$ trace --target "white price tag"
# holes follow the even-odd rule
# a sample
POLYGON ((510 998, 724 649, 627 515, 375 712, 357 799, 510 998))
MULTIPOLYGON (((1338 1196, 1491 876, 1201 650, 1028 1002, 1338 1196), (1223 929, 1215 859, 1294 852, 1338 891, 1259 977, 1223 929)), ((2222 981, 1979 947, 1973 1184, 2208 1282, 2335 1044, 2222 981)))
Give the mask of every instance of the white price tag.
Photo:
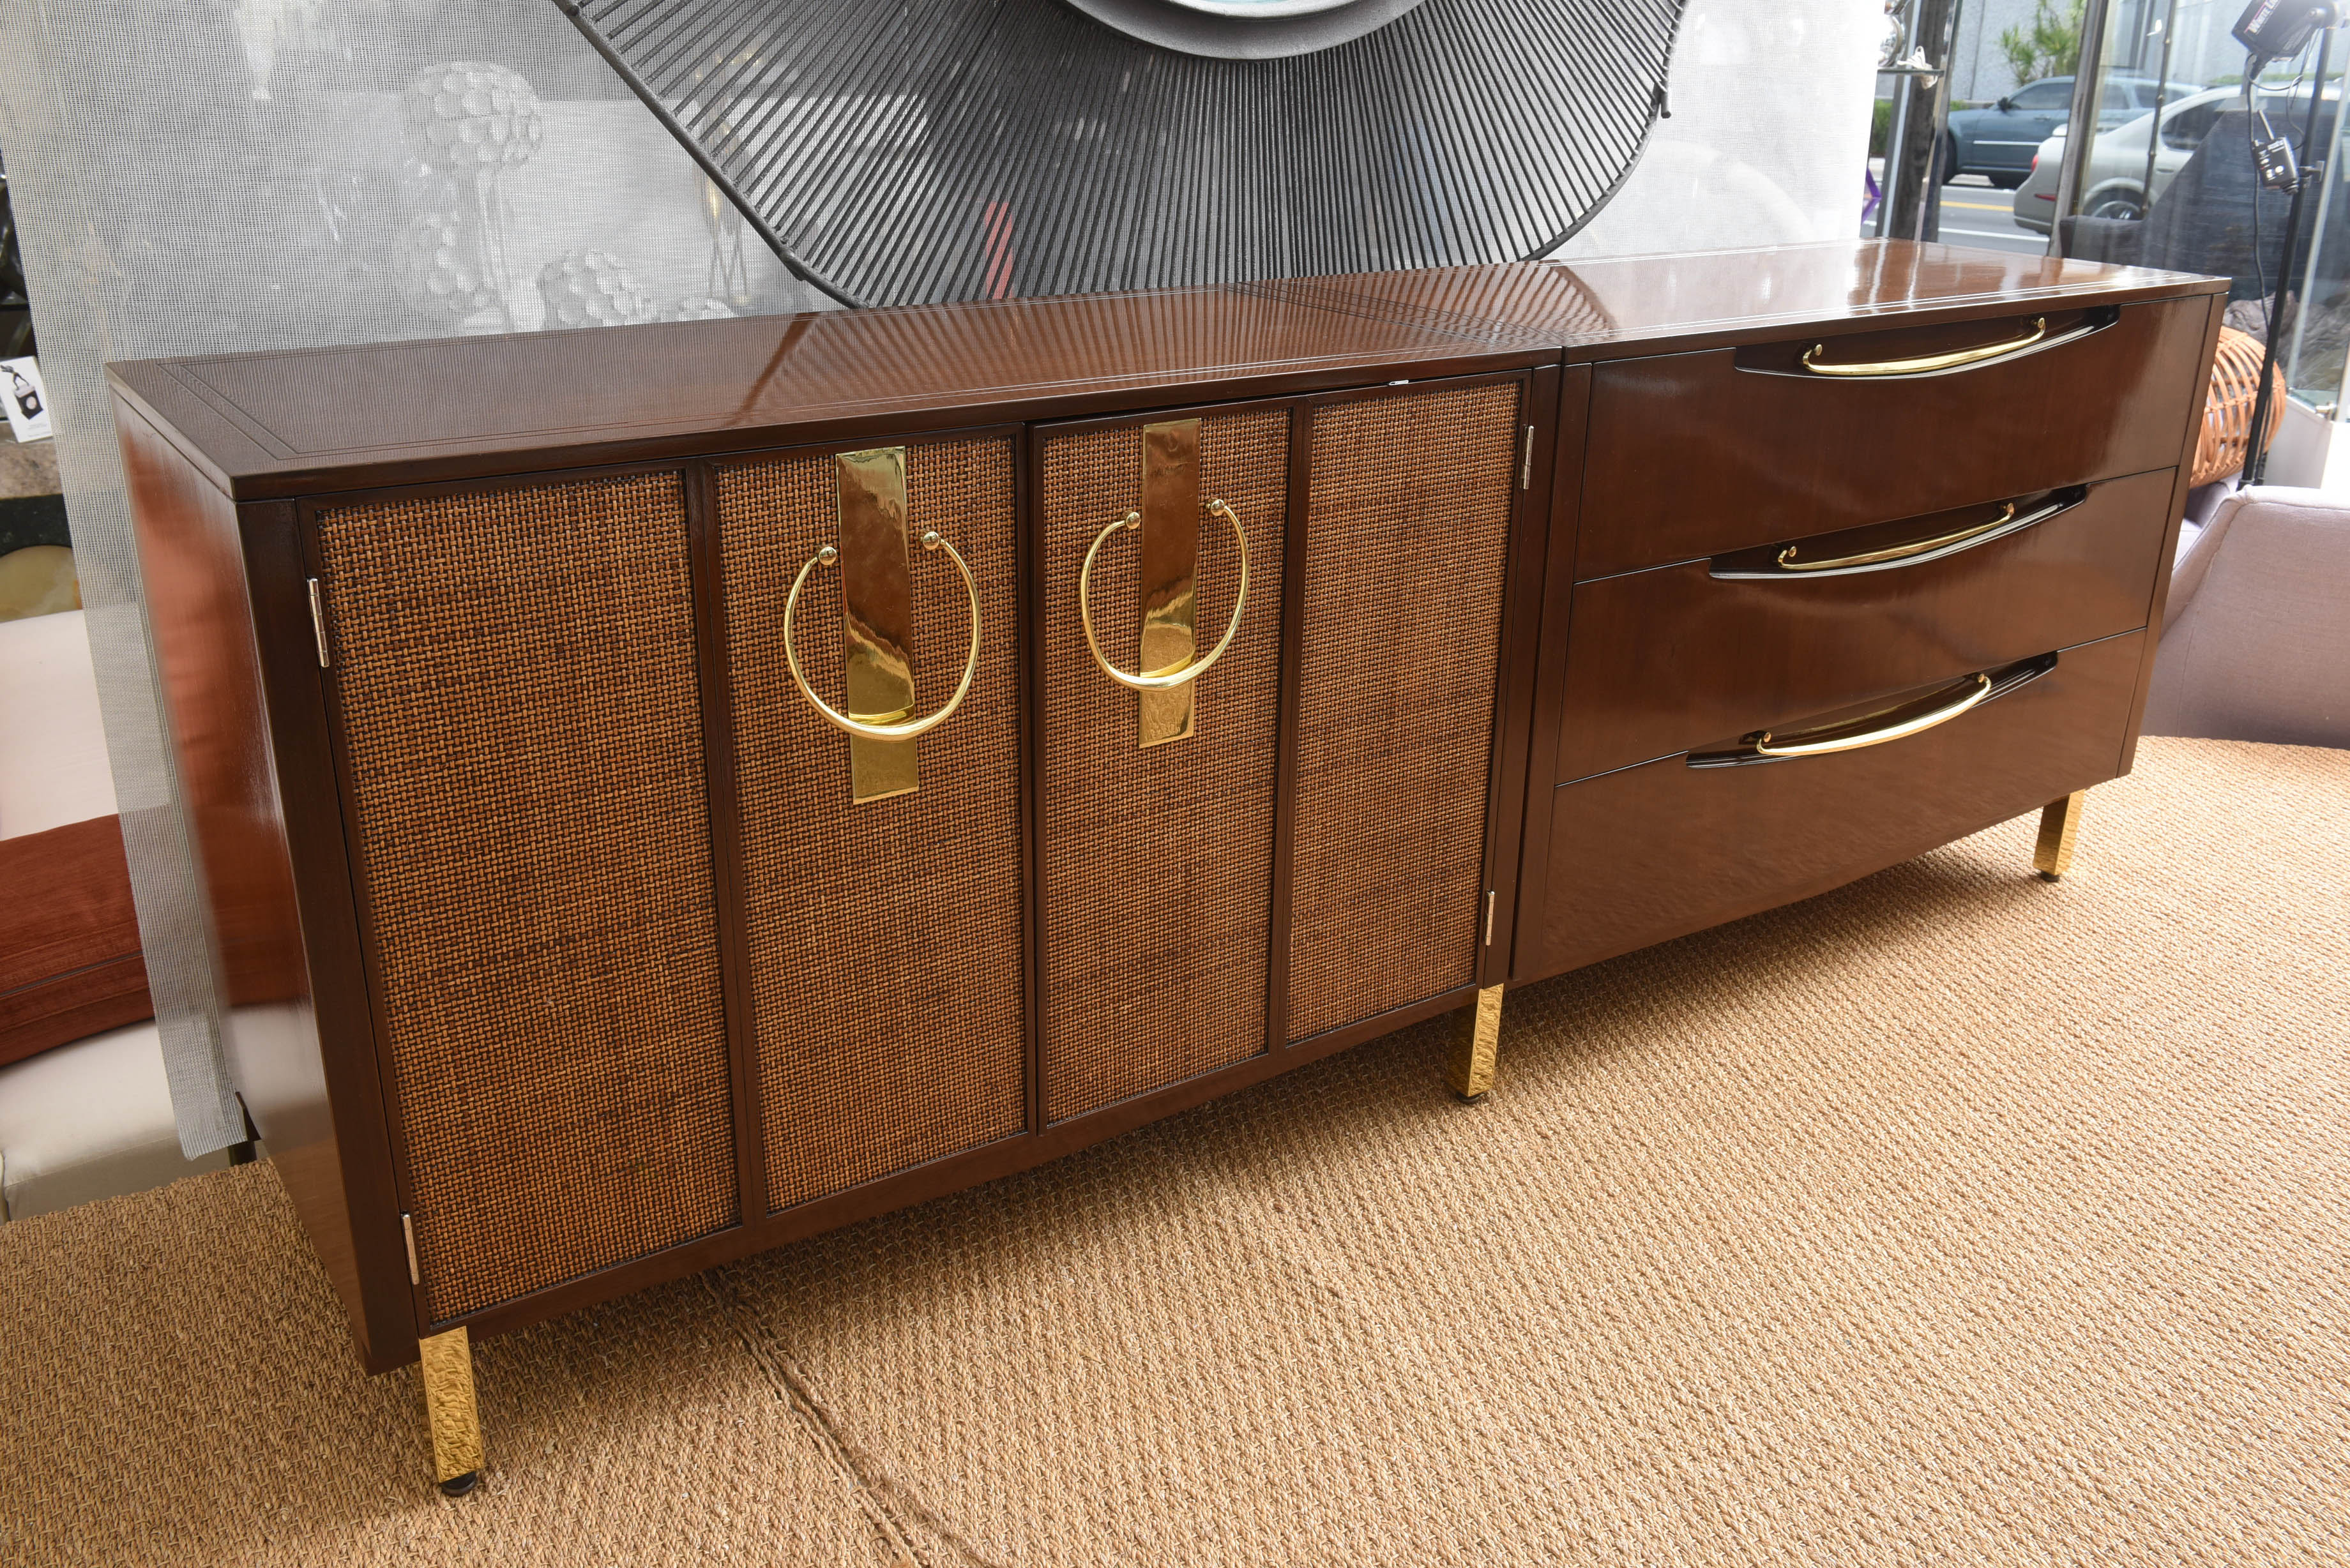
POLYGON ((30 357, 0 360, 0 403, 5 403, 9 424, 17 442, 30 442, 50 438, 52 431, 46 393, 36 358, 30 357))

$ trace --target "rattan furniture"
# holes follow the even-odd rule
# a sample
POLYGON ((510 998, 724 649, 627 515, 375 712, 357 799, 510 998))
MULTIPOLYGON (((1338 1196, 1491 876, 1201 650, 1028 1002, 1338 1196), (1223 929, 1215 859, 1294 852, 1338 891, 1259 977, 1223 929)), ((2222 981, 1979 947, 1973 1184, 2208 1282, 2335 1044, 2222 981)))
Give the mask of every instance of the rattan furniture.
POLYGON ((1827 244, 1732 254, 1468 269, 119 365, 112 371, 152 620, 230 1012, 226 1054, 376 1371, 423 1355, 442 1479, 462 1488, 480 1468, 469 1340, 1044 1160, 1420 1019, 1461 1012, 1451 1081, 1471 1097, 1491 1085, 1503 989, 1814 892, 2043 805, 2043 872, 2062 873, 2085 788, 2127 771, 2221 304, 2216 281, 1902 244, 1827 244))

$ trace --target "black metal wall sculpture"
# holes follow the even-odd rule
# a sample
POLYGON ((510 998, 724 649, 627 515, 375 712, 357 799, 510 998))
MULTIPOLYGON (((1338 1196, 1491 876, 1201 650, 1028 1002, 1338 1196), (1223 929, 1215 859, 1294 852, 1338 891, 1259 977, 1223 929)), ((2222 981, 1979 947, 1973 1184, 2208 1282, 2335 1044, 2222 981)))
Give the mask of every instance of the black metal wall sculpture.
POLYGON ((1522 258, 1550 251, 1598 212, 1627 174, 1664 104, 1664 77, 1683 0, 555 0, 800 275, 847 304, 899 304, 1239 281, 1522 258))

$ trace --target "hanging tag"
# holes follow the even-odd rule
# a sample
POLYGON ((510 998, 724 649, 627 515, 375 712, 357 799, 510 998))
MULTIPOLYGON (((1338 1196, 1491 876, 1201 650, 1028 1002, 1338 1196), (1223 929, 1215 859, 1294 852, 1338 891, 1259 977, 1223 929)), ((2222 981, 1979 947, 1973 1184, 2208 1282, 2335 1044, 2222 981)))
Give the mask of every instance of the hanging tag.
POLYGON ((31 442, 51 438, 52 431, 45 389, 35 357, 0 360, 0 398, 5 400, 9 424, 17 442, 31 442))

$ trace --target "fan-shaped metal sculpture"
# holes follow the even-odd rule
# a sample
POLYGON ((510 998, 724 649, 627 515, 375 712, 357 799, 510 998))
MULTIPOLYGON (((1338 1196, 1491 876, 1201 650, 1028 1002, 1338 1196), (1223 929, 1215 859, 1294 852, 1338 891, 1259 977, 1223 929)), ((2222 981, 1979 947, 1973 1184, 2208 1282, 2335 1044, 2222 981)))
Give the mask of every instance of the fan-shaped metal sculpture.
POLYGON ((1684 0, 578 0, 556 1, 736 202, 791 270, 847 304, 897 304, 1201 284, 1524 258, 1547 253, 1596 214, 1629 171, 1664 101, 1663 78, 1684 0))

